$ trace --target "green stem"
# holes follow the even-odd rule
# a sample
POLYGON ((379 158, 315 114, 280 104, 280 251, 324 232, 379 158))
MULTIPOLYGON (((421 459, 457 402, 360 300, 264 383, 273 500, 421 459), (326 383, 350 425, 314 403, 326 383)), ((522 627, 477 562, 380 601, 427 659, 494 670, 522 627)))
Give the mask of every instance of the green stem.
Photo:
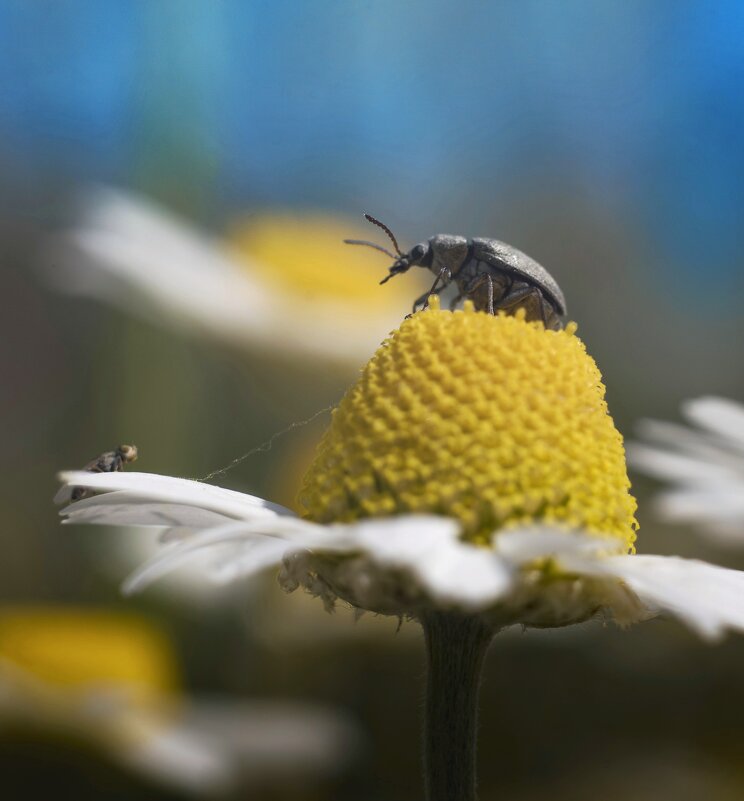
POLYGON ((429 614, 421 620, 426 639, 427 661, 427 677, 424 746, 424 769, 427 801, 476 801, 476 763, 477 707, 481 673, 484 658, 494 632, 476 617, 450 612, 429 614))

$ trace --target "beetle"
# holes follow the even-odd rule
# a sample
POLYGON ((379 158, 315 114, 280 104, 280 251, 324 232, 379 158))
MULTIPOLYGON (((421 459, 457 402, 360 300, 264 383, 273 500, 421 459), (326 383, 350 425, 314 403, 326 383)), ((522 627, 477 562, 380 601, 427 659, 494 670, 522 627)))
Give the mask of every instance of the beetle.
MULTIPOLYGON (((125 465, 136 460, 138 456, 138 448, 134 445, 121 445, 114 450, 105 452, 81 468, 84 472, 99 473, 122 472, 125 465)), ((55 498, 55 503, 75 502, 87 497, 92 493, 87 488, 79 487, 62 487, 55 498)))
POLYGON ((464 298, 472 300, 476 309, 493 314, 499 311, 513 313, 520 309, 525 309, 527 320, 541 320, 546 328, 561 329, 561 317, 566 314, 566 303, 561 289, 547 270, 527 255, 510 245, 495 239, 479 238, 468 239, 462 236, 438 234, 414 246, 406 253, 401 252, 394 234, 386 225, 370 215, 364 214, 365 219, 383 230, 392 242, 395 252, 369 241, 346 239, 345 243, 372 247, 394 259, 388 275, 379 283, 383 283, 417 265, 429 269, 436 277, 431 289, 416 300, 413 305, 414 314, 419 307, 426 308, 430 296, 454 281, 459 291, 450 304, 451 309, 464 298))

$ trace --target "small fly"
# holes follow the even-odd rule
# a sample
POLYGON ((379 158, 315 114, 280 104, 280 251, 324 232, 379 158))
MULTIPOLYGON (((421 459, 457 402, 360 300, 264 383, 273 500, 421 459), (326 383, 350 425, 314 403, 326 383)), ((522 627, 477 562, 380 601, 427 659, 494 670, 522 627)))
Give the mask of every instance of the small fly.
MULTIPOLYGON (((121 445, 114 450, 105 452, 87 464, 82 468, 84 472, 97 473, 110 473, 123 471, 125 465, 135 461, 138 456, 138 448, 134 445, 121 445)), ((55 499, 56 503, 75 502, 87 497, 92 493, 89 489, 82 487, 63 487, 55 499)))

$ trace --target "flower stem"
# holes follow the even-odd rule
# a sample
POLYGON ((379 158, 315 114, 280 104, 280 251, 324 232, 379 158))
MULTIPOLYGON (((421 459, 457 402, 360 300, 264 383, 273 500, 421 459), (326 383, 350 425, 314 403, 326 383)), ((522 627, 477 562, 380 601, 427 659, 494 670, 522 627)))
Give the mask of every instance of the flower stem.
POLYGON ((477 706, 482 664, 494 632, 477 617, 451 612, 430 613, 422 619, 427 651, 427 676, 424 745, 424 773, 427 801, 476 801, 476 760, 477 706))

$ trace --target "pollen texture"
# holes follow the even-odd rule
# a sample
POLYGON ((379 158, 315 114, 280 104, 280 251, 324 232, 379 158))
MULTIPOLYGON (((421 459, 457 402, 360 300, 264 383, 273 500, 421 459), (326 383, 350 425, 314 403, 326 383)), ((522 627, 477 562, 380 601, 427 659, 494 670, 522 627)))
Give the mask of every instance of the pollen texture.
POLYGON ((622 438, 608 413, 601 374, 571 325, 561 331, 546 331, 542 325, 516 316, 494 316, 475 311, 469 303, 463 311, 442 311, 436 298, 427 309, 406 320, 378 350, 336 410, 303 482, 299 500, 308 519, 326 523, 397 514, 432 513, 459 518, 469 540, 485 543, 496 529, 540 522, 555 523, 622 538, 631 550, 635 537, 635 500, 630 493, 622 438))

